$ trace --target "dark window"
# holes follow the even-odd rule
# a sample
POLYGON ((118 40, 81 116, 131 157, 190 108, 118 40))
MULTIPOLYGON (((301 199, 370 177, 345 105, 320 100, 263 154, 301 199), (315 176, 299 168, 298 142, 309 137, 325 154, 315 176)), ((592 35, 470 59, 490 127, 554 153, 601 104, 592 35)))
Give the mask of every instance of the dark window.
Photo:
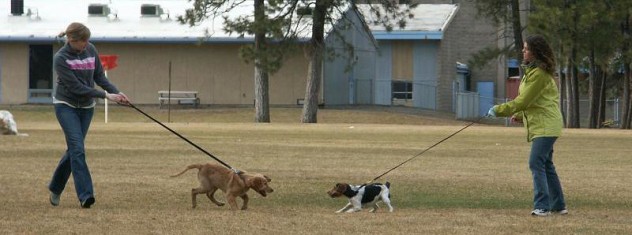
POLYGON ((53 76, 53 50, 52 45, 29 45, 29 52, 29 103, 48 103, 52 102, 53 76))
POLYGON ((412 82, 408 81, 393 81, 392 86, 392 98, 397 99, 412 99, 412 82))
POLYGON ((29 89, 52 89, 52 72, 53 56, 52 45, 30 45, 29 65, 29 89))
POLYGON ((511 77, 515 76, 519 76, 519 70, 516 66, 516 68, 508 68, 508 76, 511 77))

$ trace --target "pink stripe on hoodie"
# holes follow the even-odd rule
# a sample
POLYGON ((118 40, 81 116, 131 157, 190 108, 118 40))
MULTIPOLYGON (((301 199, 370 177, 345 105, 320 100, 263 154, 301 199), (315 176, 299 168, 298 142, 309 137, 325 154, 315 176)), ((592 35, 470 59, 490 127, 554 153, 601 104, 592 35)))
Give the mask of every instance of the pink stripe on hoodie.
POLYGON ((95 68, 95 57, 89 57, 82 60, 77 59, 71 60, 66 60, 66 62, 72 70, 94 70, 95 68))

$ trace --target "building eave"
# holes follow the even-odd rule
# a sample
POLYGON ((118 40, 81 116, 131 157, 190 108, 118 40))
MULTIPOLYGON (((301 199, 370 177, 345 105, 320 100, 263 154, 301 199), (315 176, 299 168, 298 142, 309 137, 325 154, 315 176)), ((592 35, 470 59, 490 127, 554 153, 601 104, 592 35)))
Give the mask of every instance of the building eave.
POLYGON ((443 39, 443 32, 439 31, 381 31, 373 31, 373 35, 376 40, 439 40, 443 39))

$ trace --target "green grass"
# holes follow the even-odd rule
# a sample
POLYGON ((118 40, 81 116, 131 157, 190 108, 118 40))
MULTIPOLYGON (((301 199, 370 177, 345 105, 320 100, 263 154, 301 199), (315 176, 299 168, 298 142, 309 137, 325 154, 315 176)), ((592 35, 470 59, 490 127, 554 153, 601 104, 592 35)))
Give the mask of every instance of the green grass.
POLYGON ((508 128, 497 125, 476 124, 415 159, 389 173, 378 181, 391 181, 394 214, 382 210, 377 213, 333 214, 347 201, 329 198, 326 193, 336 182, 362 183, 370 180, 465 126, 466 122, 451 120, 452 115, 410 109, 374 107, 320 109, 318 124, 299 124, 300 108, 272 108, 272 123, 258 124, 252 122, 254 113, 253 109, 223 107, 194 110, 186 109, 171 110, 171 123, 166 123, 168 111, 149 106, 141 108, 224 161, 239 169, 263 173, 271 177, 275 192, 264 198, 252 192, 250 210, 234 212, 213 205, 202 196, 198 197, 198 208, 191 209, 190 190, 198 184, 193 170, 177 178, 169 178, 191 163, 214 162, 209 157, 132 109, 114 106, 110 110, 110 123, 104 123, 102 109, 97 112, 87 139, 87 157, 93 177, 97 202, 90 210, 80 209, 71 179, 62 195, 61 206, 50 207, 46 185, 65 147, 64 139, 51 106, 4 106, 16 116, 19 130, 30 136, 0 136, 0 233, 7 234, 263 234, 517 234, 629 234, 632 230, 629 220, 632 215, 632 189, 629 150, 631 131, 567 129, 556 144, 555 161, 565 192, 570 215, 536 219, 529 215, 532 203, 531 179, 527 164, 529 148, 523 128, 508 128))

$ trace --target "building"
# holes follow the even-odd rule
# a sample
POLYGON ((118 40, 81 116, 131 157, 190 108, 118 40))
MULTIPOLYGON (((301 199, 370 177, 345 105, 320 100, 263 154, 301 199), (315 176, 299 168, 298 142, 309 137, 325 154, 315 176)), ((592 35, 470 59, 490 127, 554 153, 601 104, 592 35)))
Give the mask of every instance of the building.
MULTIPOLYGON (((202 105, 226 104, 231 105, 252 105, 254 100, 253 64, 246 64, 238 55, 239 47, 253 42, 253 38, 227 34, 223 31, 221 17, 207 20, 194 27, 183 26, 175 18, 192 5, 187 0, 106 1, 60 0, 13 0, 0 6, 0 51, 0 104, 50 103, 56 79, 51 66, 53 55, 64 43, 55 36, 73 21, 86 23, 91 29, 93 42, 103 55, 118 55, 118 67, 108 72, 109 78, 137 104, 158 104, 158 90, 197 90, 202 105), (68 11, 68 6, 73 6, 74 11, 68 11)), ((337 57, 324 62, 320 103, 327 105, 367 104, 386 105, 403 105, 443 111, 454 111, 455 101, 454 95, 456 91, 475 90, 478 82, 495 81, 502 65, 471 71, 464 64, 477 49, 495 43, 491 28, 473 20, 471 3, 447 4, 440 0, 438 4, 422 4, 414 10, 414 17, 405 29, 396 29, 390 32, 370 23, 370 15, 362 3, 357 9, 350 7, 340 15, 353 26, 348 28, 339 22, 326 29, 327 46, 335 53, 344 54, 345 42, 355 46, 353 58, 337 57), (344 35, 342 40, 335 35, 344 35)), ((270 77, 270 105, 295 105, 301 103, 305 95, 308 66, 308 60, 301 50, 289 56, 281 70, 270 77)), ((252 6, 243 6, 227 13, 230 17, 252 14, 252 6)), ((305 44, 310 37, 307 33, 298 43, 305 44)))
MULTIPOLYGON (((252 37, 226 34, 222 29, 223 19, 219 17, 207 20, 194 27, 180 24, 175 18, 192 5, 186 0, 113 1, 62 0, 58 1, 38 0, 14 0, 2 4, 0 11, 1 18, 0 35, 0 104, 50 103, 56 77, 52 68, 52 56, 65 43, 56 37, 70 22, 83 22, 91 29, 92 35, 90 41, 95 44, 101 55, 118 55, 117 68, 107 72, 109 78, 137 104, 158 104, 158 91, 168 89, 198 91, 201 104, 251 105, 254 101, 254 68, 252 64, 246 64, 238 55, 239 48, 254 41, 252 37), (67 6, 74 6, 70 12, 67 6)), ((304 98, 309 61, 299 49, 286 60, 282 69, 270 77, 270 103, 280 105, 294 105, 304 98)), ((352 27, 341 33, 354 38, 354 43, 368 46, 363 49, 369 54, 360 58, 360 63, 365 64, 365 58, 372 60, 371 51, 375 52, 375 42, 366 27, 352 27)), ((253 14, 253 6, 244 5, 230 11, 228 16, 232 17, 253 14)), ((363 23, 358 12, 352 7, 344 13, 346 18, 355 23, 363 23)), ((308 42, 308 33, 297 43, 302 44, 308 42)), ((340 30, 333 27, 327 30, 340 30)))

